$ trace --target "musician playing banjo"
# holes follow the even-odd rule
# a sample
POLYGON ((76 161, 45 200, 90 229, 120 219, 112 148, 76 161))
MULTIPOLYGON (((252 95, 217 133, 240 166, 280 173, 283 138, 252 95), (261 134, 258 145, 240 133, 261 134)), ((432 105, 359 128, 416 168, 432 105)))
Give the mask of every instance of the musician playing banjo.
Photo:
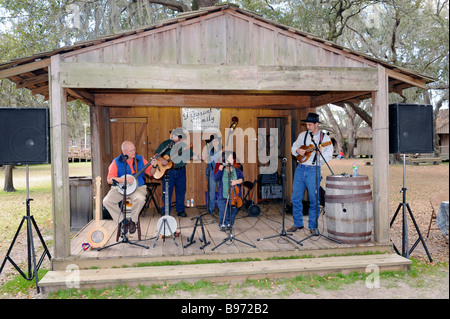
POLYGON ((320 183, 320 170, 319 168, 316 177, 316 160, 319 166, 325 163, 319 154, 312 150, 315 147, 310 147, 316 143, 325 160, 328 162, 332 159, 333 147, 329 136, 319 129, 319 116, 315 113, 309 113, 306 119, 301 121, 306 123, 307 131, 300 133, 297 139, 292 146, 292 155, 297 156, 298 165, 295 171, 293 183, 293 191, 291 199, 293 207, 293 213, 294 225, 286 231, 291 232, 295 232, 296 230, 304 228, 303 219, 303 209, 302 200, 304 196, 305 188, 307 188, 310 202, 308 227, 312 235, 316 235, 317 223, 316 215, 319 210, 316 204, 316 191, 319 187, 316 187, 317 182, 320 183))
POLYGON ((132 205, 131 216, 131 221, 128 225, 129 232, 133 234, 136 230, 136 225, 141 210, 145 203, 147 191, 145 183, 144 173, 151 177, 155 173, 156 159, 152 160, 149 165, 148 161, 140 155, 136 154, 135 144, 129 141, 124 141, 121 146, 122 153, 112 161, 108 169, 107 183, 112 184, 120 184, 112 187, 103 200, 103 205, 108 211, 115 222, 120 223, 124 218, 119 204, 123 199, 123 191, 121 187, 125 182, 124 175, 126 166, 127 188, 127 196, 131 201, 132 205), (138 176, 133 176, 142 170, 146 166, 148 167, 138 176))

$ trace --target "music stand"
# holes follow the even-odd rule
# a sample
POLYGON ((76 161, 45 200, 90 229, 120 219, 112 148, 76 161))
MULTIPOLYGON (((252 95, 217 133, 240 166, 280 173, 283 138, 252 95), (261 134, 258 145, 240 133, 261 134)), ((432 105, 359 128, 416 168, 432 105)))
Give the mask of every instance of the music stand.
POLYGON ((265 239, 268 239, 278 237, 284 237, 300 245, 300 247, 304 245, 297 241, 288 234, 287 233, 285 229, 285 183, 286 177, 285 172, 286 160, 284 157, 282 164, 281 172, 282 178, 282 229, 280 233, 280 234, 262 238, 258 238, 257 241, 261 241, 265 239))
MULTIPOLYGON (((228 229, 228 236, 219 244, 213 248, 212 247, 212 251, 213 251, 217 248, 223 244, 228 241, 232 242, 234 240, 250 246, 254 248, 256 248, 256 246, 236 238, 233 234, 233 227, 231 224, 232 213, 231 209, 232 207, 230 198, 232 189, 231 188, 231 164, 229 163, 227 164, 228 184, 228 189, 229 189, 227 201, 228 210, 230 222, 230 226, 228 229)), ((225 209, 222 225, 224 221, 225 221, 227 209, 225 209)))
MULTIPOLYGON (((433 261, 418 227, 409 205, 406 201, 406 194, 405 179, 406 165, 405 154, 403 154, 403 186, 400 192, 402 193, 402 202, 398 206, 396 211, 391 221, 390 226, 391 227, 401 207, 402 209, 402 256, 409 259, 410 254, 411 254, 421 240, 428 257, 431 263, 433 261), (407 209, 411 219, 412 220, 419 237, 413 245, 409 251, 408 250, 409 243, 408 238, 407 222, 406 209, 407 209)), ((400 255, 400 253, 393 242, 393 247, 396 252, 400 255)))
POLYGON ((26 188, 27 192, 26 205, 26 216, 23 216, 22 220, 15 235, 2 264, 0 268, 0 275, 6 263, 6 261, 10 261, 11 263, 22 276, 25 280, 31 281, 35 277, 36 281, 36 285, 37 293, 40 293, 40 289, 38 283, 38 271, 46 255, 47 255, 51 261, 51 256, 43 238, 35 221, 33 215, 30 215, 30 203, 33 199, 29 198, 29 169, 27 163, 26 168, 26 188), (23 272, 10 256, 11 251, 15 243, 23 225, 26 220, 27 224, 27 245, 28 267, 28 276, 23 272), (33 238, 32 226, 34 227, 37 234, 44 248, 44 251, 41 256, 38 263, 36 263, 36 256, 33 238))
POLYGON ((318 226, 318 221, 320 214, 321 211, 319 199, 320 180, 319 176, 320 168, 319 163, 320 157, 321 157, 328 167, 332 174, 333 176, 334 174, 331 168, 328 163, 325 159, 314 139, 313 133, 309 131, 311 138, 311 139, 314 145, 314 149, 319 156, 316 156, 315 166, 316 180, 316 211, 317 209, 316 216, 316 224, 317 226, 314 232, 299 242, 300 243, 314 236, 323 237, 331 241, 333 241, 341 245, 340 241, 330 237, 324 235, 319 231, 318 226))
MULTIPOLYGON (((128 228, 128 220, 126 214, 126 210, 127 188, 127 170, 126 168, 128 156, 124 154, 124 182, 122 187, 123 191, 123 196, 121 208, 121 213, 123 214, 122 227, 121 233, 122 241, 117 242, 104 247, 97 248, 97 252, 120 244, 128 244, 133 245, 147 249, 149 249, 149 246, 142 245, 137 243, 138 241, 134 242, 130 241, 127 236, 128 228)), ((113 184, 114 186, 118 184, 117 181, 113 180, 113 184)))

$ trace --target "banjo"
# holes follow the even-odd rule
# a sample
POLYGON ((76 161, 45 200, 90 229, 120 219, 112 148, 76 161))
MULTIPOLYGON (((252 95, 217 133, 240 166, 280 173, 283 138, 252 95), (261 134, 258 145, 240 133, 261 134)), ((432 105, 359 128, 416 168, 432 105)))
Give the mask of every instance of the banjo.
MULTIPOLYGON (((151 161, 160 157, 167 149, 171 148, 174 144, 174 142, 170 142, 164 149, 148 161, 148 163, 135 174, 133 175, 129 175, 133 177, 133 181, 132 182, 127 184, 127 195, 130 195, 136 191, 138 183, 137 182, 137 178, 151 165, 151 161)), ((123 187, 125 183, 117 183, 117 187, 118 191, 122 196, 124 192, 125 191, 123 187)))
MULTIPOLYGON (((169 199, 168 182, 168 178, 166 178, 165 185, 165 215, 160 218, 157 223, 158 234, 157 237, 160 236, 166 237, 166 234, 170 234, 174 239, 176 246, 177 244, 175 240, 175 232, 177 228, 177 223, 176 219, 172 216, 169 215, 169 210, 170 206, 169 199)), ((155 243, 156 245, 156 240, 155 243)))
POLYGON ((168 189, 168 179, 169 178, 165 177, 165 215, 160 218, 157 223, 158 234, 153 245, 154 248, 157 242, 160 237, 165 241, 166 234, 170 234, 173 238, 175 245, 178 246, 175 237, 175 233, 177 226, 177 222, 174 217, 169 215, 169 209, 170 207, 168 189))
POLYGON ((100 200, 101 194, 101 177, 97 175, 96 181, 96 185, 95 208, 95 227, 91 228, 87 235, 87 239, 91 247, 95 248, 99 248, 104 246, 108 240, 108 233, 104 228, 99 225, 100 221, 100 216, 101 198, 100 200))

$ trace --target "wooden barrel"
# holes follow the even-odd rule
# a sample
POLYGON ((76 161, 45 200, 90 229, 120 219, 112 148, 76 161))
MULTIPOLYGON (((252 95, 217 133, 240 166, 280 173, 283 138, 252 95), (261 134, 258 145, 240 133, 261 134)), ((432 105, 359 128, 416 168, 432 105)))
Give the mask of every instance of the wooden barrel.
POLYGON ((370 242, 372 233, 373 223, 373 215, 372 194, 368 176, 348 177, 336 175, 326 177, 325 210, 329 237, 336 239, 343 243, 354 244, 370 242))

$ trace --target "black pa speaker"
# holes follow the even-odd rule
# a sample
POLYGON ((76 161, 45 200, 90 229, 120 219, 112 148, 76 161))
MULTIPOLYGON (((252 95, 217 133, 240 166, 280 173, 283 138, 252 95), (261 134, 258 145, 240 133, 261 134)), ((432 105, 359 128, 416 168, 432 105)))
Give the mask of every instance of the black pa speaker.
POLYGON ((9 164, 13 165, 28 164, 42 164, 50 162, 49 133, 49 108, 0 108, 0 164, 9 164))
POLYGON ((434 137, 433 114, 433 110, 431 105, 410 104, 403 104, 398 103, 389 105, 389 151, 391 154, 402 153, 430 153, 434 152, 434 137))

